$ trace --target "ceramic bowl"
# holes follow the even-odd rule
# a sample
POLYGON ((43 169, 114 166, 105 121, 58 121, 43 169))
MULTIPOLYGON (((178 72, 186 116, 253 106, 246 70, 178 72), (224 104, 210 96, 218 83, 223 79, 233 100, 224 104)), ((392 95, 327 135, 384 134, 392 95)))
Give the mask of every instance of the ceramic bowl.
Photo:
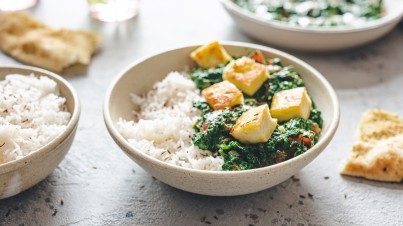
POLYGON ((65 131, 45 146, 20 159, 8 162, 0 165, 0 199, 9 197, 17 194, 31 187, 46 178, 56 167, 62 160, 68 151, 73 141, 79 119, 80 111, 80 104, 76 93, 71 85, 64 79, 54 73, 38 68, 26 66, 0 66, 0 80, 4 80, 5 76, 9 74, 19 74, 28 75, 32 74, 39 76, 46 76, 57 83, 61 93, 66 99, 66 104, 68 109, 71 114, 71 118, 65 131))
POLYGON ((260 50, 268 57, 279 57, 285 65, 293 65, 305 80, 308 91, 323 114, 324 122, 323 130, 319 142, 307 152, 292 159, 278 164, 262 168, 242 171, 210 171, 190 169, 172 165, 156 159, 131 146, 118 130, 117 123, 120 118, 132 121, 134 106, 128 93, 142 94, 149 90, 155 82, 160 81, 171 71, 181 71, 195 66, 188 55, 200 45, 187 46, 160 53, 136 62, 120 73, 107 92, 103 110, 105 122, 111 136, 121 149, 140 166, 153 176, 171 186, 187 191, 200 194, 216 196, 231 196, 252 193, 266 189, 285 181, 309 163, 321 153, 331 140, 337 128, 339 119, 339 106, 335 91, 325 78, 317 71, 306 63, 286 53, 270 48, 258 45, 235 42, 222 42, 223 47, 232 55, 237 56, 246 55, 256 49, 260 50))
POLYGON ((347 49, 359 46, 368 43, 381 37, 393 29, 399 22, 403 16, 403 1, 399 0, 384 0, 383 3, 385 7, 385 16, 375 21, 369 22, 362 26, 349 28, 348 27, 326 28, 305 28, 273 20, 271 21, 260 18, 248 11, 243 9, 237 5, 231 0, 221 0, 222 4, 234 21, 243 32, 259 40, 279 47, 298 50, 315 52, 334 51, 347 49))

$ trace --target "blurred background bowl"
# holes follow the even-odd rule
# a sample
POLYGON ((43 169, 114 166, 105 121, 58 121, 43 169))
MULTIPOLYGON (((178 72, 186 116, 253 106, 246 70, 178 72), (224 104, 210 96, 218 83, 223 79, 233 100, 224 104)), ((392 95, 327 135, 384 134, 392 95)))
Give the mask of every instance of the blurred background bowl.
POLYGON ((309 27, 305 28, 274 20, 265 20, 257 16, 251 12, 238 6, 231 0, 221 0, 222 4, 239 28, 248 35, 259 40, 279 47, 304 51, 318 52, 344 50, 366 44, 379 38, 386 34, 390 31, 399 23, 403 16, 403 0, 384 0, 383 4, 385 8, 385 15, 379 19, 369 22, 362 26, 356 27, 321 27, 317 28, 309 27))
POLYGON ((26 66, 7 66, 0 66, 0 81, 5 79, 5 76, 9 74, 17 74, 28 75, 33 74, 37 76, 45 76, 56 82, 60 90, 61 96, 65 97, 68 110, 71 114, 71 118, 67 125, 66 130, 49 143, 41 148, 20 159, 8 162, 0 165, 0 199, 10 197, 19 193, 31 187, 44 179, 53 172, 53 171, 62 160, 68 151, 73 141, 79 119, 80 111, 80 104, 76 93, 71 85, 66 80, 54 73, 38 68, 26 66))
POLYGON ((339 122, 339 106, 335 92, 326 79, 316 70, 304 62, 286 53, 270 48, 258 45, 238 42, 221 42, 225 49, 233 56, 247 55, 252 51, 257 49, 262 51, 265 56, 270 58, 279 57, 284 65, 293 65, 294 69, 299 72, 305 81, 309 93, 322 113, 324 121, 322 133, 318 143, 305 153, 287 161, 274 165, 256 169, 241 171, 210 171, 190 169, 177 166, 158 160, 131 146, 118 130, 117 123, 120 117, 126 120, 133 120, 134 105, 128 93, 142 94, 151 89, 154 83, 161 80, 171 71, 181 71, 195 66, 188 55, 200 45, 188 46, 160 53, 136 62, 119 74, 117 79, 111 85, 106 95, 103 112, 106 125, 111 136, 121 149, 140 166, 154 177, 174 187, 187 191, 200 194, 218 196, 231 196, 251 193, 263 190, 278 184, 289 178, 318 156, 333 138, 339 122))

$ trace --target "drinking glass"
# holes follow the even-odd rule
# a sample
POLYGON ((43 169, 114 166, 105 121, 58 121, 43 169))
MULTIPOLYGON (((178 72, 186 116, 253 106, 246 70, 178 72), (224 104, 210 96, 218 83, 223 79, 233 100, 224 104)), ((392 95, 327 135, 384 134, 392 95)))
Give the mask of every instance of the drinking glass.
POLYGON ((139 4, 138 0, 88 0, 90 16, 101 21, 109 22, 122 21, 129 19, 137 15, 139 8, 139 4))
POLYGON ((37 1, 38 0, 0 0, 0 11, 14 11, 26 9, 36 5, 37 1))

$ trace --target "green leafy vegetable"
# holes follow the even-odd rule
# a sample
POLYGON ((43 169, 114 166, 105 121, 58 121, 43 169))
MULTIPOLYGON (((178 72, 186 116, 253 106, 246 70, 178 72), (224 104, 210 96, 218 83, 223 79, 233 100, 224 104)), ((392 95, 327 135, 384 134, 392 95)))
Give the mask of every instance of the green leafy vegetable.
POLYGON ((191 76, 192 79, 195 83, 197 88, 201 90, 202 90, 216 83, 223 81, 222 75, 224 70, 225 65, 221 65, 215 68, 204 69, 200 68, 199 68, 192 71, 191 76))
POLYGON ((216 150, 219 145, 226 142, 227 138, 230 138, 229 132, 235 123, 242 113, 249 109, 248 107, 238 107, 231 110, 227 108, 222 110, 216 111, 207 110, 204 105, 205 102, 195 102, 194 105, 196 107, 201 107, 198 109, 205 109, 203 116, 199 120, 195 125, 194 128, 197 133, 194 134, 192 138, 193 143, 200 148, 206 150, 216 150))
POLYGON ((281 71, 273 73, 271 78, 265 81, 261 87, 253 96, 259 103, 267 103, 270 107, 273 95, 278 92, 284 90, 300 87, 304 86, 305 84, 299 74, 290 67, 284 67, 281 71))
POLYGON ((270 1, 238 0, 233 0, 237 5, 265 19, 271 19, 285 22, 291 24, 302 26, 312 26, 316 27, 327 26, 348 26, 356 24, 359 25, 364 20, 373 20, 382 17, 383 11, 382 0, 342 0, 338 1, 328 0, 306 0, 308 1, 298 0, 270 1))
POLYGON ((256 144, 242 144, 234 139, 233 138, 225 144, 219 145, 218 151, 224 158, 223 170, 241 170, 257 168, 272 165, 289 159, 299 155, 306 151, 318 141, 319 135, 312 131, 312 127, 316 124, 311 120, 306 120, 299 118, 295 118, 281 125, 278 125, 268 142, 256 144))
MULTIPOLYGON (((195 132, 192 137, 193 144, 203 150, 209 150, 223 157, 224 161, 222 168, 224 170, 244 170, 262 167, 276 164, 302 154, 315 144, 317 143, 323 122, 320 111, 313 105, 309 119, 295 118, 285 122, 279 123, 268 141, 264 143, 250 144, 243 144, 230 135, 230 131, 240 116, 252 107, 267 103, 270 106, 273 95, 279 91, 304 86, 304 82, 298 73, 290 67, 283 67, 280 59, 276 58, 267 61, 269 69, 274 65, 281 69, 271 73, 271 76, 252 97, 244 95, 244 105, 215 111, 205 101, 194 101, 193 106, 201 111, 202 115, 193 127, 195 132)), ((223 65, 216 68, 204 69, 197 69, 192 72, 192 78, 199 89, 203 89, 211 85, 222 81, 223 65)))

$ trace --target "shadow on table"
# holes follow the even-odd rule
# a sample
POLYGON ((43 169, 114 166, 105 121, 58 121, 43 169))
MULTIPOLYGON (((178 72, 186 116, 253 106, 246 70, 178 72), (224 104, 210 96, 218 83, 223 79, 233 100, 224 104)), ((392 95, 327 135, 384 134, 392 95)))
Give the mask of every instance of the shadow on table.
MULTIPOLYGON (((41 182, 27 190, 15 196, 0 200, 0 225, 32 225, 36 224, 34 219, 40 219, 44 214, 50 216, 56 216, 59 208, 58 206, 62 205, 61 200, 55 200, 54 198, 52 182, 52 174, 41 182), (37 205, 41 203, 41 205, 37 205), (35 208, 31 207, 35 206, 35 208)), ((47 218, 49 225, 53 225, 52 223, 53 221, 51 217, 47 218)))
POLYGON ((371 186, 384 188, 394 190, 399 190, 403 191, 403 182, 385 182, 370 180, 363 178, 354 177, 348 176, 342 176, 343 179, 349 182, 353 183, 357 183, 366 185, 371 186))
POLYGON ((87 75, 88 65, 79 64, 75 64, 73 65, 68 67, 64 69, 60 75, 65 78, 69 78, 85 75, 83 76, 87 75))
MULTIPOLYGON (((152 220, 157 224, 163 223, 166 225, 202 225, 206 224, 219 225, 304 225, 312 224, 317 225, 330 225, 331 221, 327 223, 325 219, 315 223, 315 219, 321 219, 320 215, 321 203, 315 200, 315 195, 310 193, 304 189, 298 178, 293 177, 275 187, 254 194, 231 197, 216 197, 200 195, 182 191, 155 180, 153 187, 157 186, 159 191, 154 194, 156 200, 142 200, 140 204, 133 203, 129 209, 133 209, 127 214, 138 219, 144 219, 144 223, 152 220), (143 212, 137 210, 139 205, 144 205, 147 211, 143 212)), ((144 197, 150 197, 153 195, 149 194, 144 197)))

